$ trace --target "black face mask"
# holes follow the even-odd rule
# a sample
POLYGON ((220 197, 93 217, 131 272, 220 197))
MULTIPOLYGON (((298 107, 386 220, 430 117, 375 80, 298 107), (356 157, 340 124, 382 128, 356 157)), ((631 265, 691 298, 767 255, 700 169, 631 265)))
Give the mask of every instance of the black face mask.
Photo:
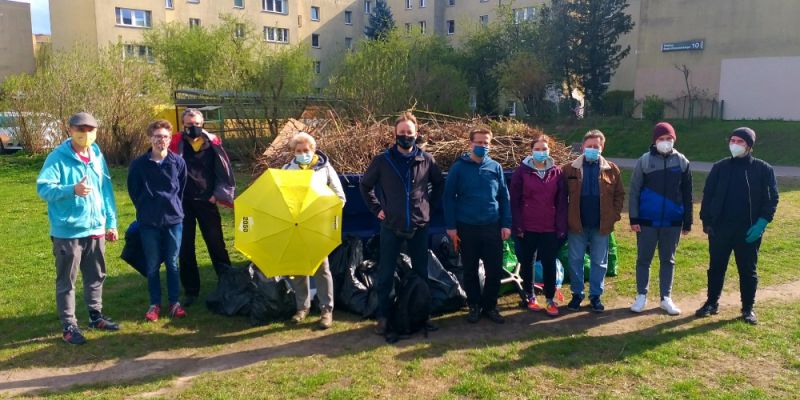
POLYGON ((187 126, 185 131, 187 136, 193 139, 199 137, 202 133, 202 129, 204 128, 197 126, 189 126, 188 128, 187 126))
POLYGON ((401 135, 397 135, 396 138, 396 144, 400 147, 404 149, 410 149, 414 146, 416 139, 417 138, 409 136, 401 135))

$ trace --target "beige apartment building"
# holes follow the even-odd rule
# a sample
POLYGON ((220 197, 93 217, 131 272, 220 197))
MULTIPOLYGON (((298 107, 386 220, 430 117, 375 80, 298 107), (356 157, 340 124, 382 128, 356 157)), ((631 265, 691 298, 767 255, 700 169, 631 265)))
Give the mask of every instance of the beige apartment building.
POLYGON ((0 0, 0 84, 9 76, 21 73, 33 73, 35 69, 35 62, 32 41, 32 30, 30 4, 6 0, 0 0))
POLYGON ((77 43, 83 43, 93 46, 103 46, 112 43, 124 43, 126 55, 150 57, 150 50, 141 45, 145 31, 166 22, 178 21, 190 25, 210 26, 219 23, 221 15, 229 14, 249 21, 258 29, 265 41, 280 45, 307 43, 314 62, 313 68, 319 76, 318 86, 325 82, 323 78, 330 74, 337 59, 362 38, 366 22, 365 9, 371 6, 369 0, 50 0, 52 41, 54 49, 65 49, 77 43))
POLYGON ((722 116, 726 119, 777 119, 800 120, 800 109, 794 97, 800 92, 800 0, 641 0, 635 79, 635 97, 640 100, 649 95, 656 95, 668 100, 685 96, 686 88, 683 74, 674 67, 686 65, 690 72, 690 86, 705 96, 724 101, 722 116))

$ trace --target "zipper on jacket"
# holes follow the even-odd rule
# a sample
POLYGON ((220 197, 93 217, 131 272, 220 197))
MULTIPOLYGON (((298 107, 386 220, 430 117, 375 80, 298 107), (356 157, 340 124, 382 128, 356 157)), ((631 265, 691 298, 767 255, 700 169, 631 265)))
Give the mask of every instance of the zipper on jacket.
POLYGON ((406 219, 405 223, 406 229, 409 232, 411 223, 410 218, 410 194, 411 190, 410 186, 410 182, 411 168, 414 166, 409 166, 408 172, 406 173, 406 177, 405 181, 392 160, 391 159, 391 155, 387 149, 385 156, 390 165, 395 172, 401 180, 405 191, 406 213, 406 219))
POLYGON ((745 179, 747 187, 748 199, 748 204, 749 218, 751 226, 754 224, 753 220, 751 190, 751 186, 750 186, 748 170, 747 166, 746 165, 744 169, 745 173, 745 179))
POLYGON ((663 155, 664 163, 664 173, 663 186, 662 201, 661 214, 660 223, 665 225, 665 210, 666 204, 667 182, 666 176, 667 172, 667 157, 663 155))

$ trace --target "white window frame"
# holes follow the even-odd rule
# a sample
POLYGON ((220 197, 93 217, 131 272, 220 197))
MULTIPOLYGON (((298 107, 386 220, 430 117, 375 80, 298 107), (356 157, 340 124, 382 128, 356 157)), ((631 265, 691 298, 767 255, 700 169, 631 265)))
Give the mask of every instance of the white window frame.
POLYGON ((289 44, 289 30, 286 28, 275 27, 271 27, 265 26, 263 32, 265 41, 270 43, 289 44))
POLYGON ((479 17, 479 21, 481 25, 485 27, 488 26, 489 18, 489 16, 487 15, 482 15, 480 16, 479 17))
POLYGON ((174 0, 165 0, 165 8, 168 9, 174 9, 174 0))
POLYGON ((265 12, 281 14, 288 14, 287 8, 288 9, 286 0, 262 0, 262 11, 265 12))
POLYGON ((245 7, 245 0, 234 0, 234 8, 239 9, 244 9, 245 7), (237 5, 237 1, 241 3, 241 5, 237 5))
POLYGON ((313 61, 312 66, 313 70, 315 74, 321 74, 321 61, 313 61))
POLYGON ((346 25, 352 25, 352 11, 347 10, 345 11, 344 12, 344 20, 346 25))
POLYGON ((310 17, 311 21, 320 21, 320 19, 321 11, 319 6, 311 6, 310 9, 310 17), (316 18, 315 15, 315 9, 316 11, 316 18))
POLYGON ((410 23, 405 23, 406 33, 407 34, 411 34, 412 28, 412 24, 410 23))
POLYGON ((528 21, 534 19, 536 14, 536 7, 525 7, 523 8, 517 8, 512 10, 514 17, 514 24, 518 24, 523 21, 528 21))
POLYGON ((352 50, 353 48, 353 38, 351 37, 345 37, 344 41, 345 47, 348 50, 352 50))
POLYGON ((314 48, 318 49, 321 48, 320 37, 320 35, 316 33, 313 33, 311 36, 311 47, 314 48), (314 42, 316 38, 316 45, 314 45, 314 42))
POLYGON ((235 26, 234 37, 238 39, 238 38, 242 38, 245 36, 246 30, 246 25, 243 23, 237 23, 235 26))
POLYGON ((517 115, 517 102, 515 101, 510 101, 510 104, 508 108, 509 116, 512 117, 516 117, 517 115))
POLYGON ((189 18, 189 26, 190 28, 199 27, 201 26, 202 22, 200 18, 189 18), (193 23, 193 21, 196 21, 196 23, 193 23))
POLYGON ((446 27, 447 35, 454 35, 455 33, 455 20, 447 20, 446 23, 446 27))
POLYGON ((371 14, 372 9, 370 0, 364 0, 364 12, 369 15, 370 14, 371 14))
POLYGON ((200 2, 200 0, 187 0, 187 3, 195 4, 199 4, 200 2))
POLYGON ((424 35, 425 34, 427 29, 427 25, 426 21, 422 20, 424 21, 419 21, 418 26, 419 24, 420 32, 420 33, 424 35))
POLYGON ((454 7, 456 4, 456 0, 448 0, 448 6, 450 7, 454 7))
POLYGON ((115 7, 116 25, 119 26, 139 28, 152 28, 152 15, 150 10, 131 9, 120 7, 115 7), (126 12, 131 23, 128 24, 124 23, 126 12), (141 24, 137 23, 141 20, 141 24))
POLYGON ((413 8, 413 0, 406 0, 406 9, 409 10, 413 8))
POLYGON ((425 8, 426 6, 426 0, 419 0, 419 8, 425 8))
POLYGON ((139 44, 123 44, 122 55, 124 60, 130 57, 141 59, 151 64, 155 62, 155 60, 152 54, 152 50, 147 46, 139 44))

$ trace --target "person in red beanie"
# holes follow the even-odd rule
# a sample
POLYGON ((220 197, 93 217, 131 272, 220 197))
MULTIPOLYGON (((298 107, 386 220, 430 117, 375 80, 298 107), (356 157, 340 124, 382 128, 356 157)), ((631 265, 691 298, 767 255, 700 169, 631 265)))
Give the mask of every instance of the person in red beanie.
POLYGON ((637 295, 630 311, 640 313, 646 308, 651 264, 657 247, 659 251, 660 269, 659 273, 660 307, 670 315, 679 315, 681 311, 671 298, 671 294, 675 265, 675 254, 682 232, 685 236, 691 229, 693 214, 692 191, 692 179, 690 163, 684 155, 675 150, 676 133, 672 125, 666 122, 660 122, 653 128, 651 149, 639 158, 634 168, 630 186, 629 211, 631 231, 636 232, 638 253, 636 265, 637 295))

